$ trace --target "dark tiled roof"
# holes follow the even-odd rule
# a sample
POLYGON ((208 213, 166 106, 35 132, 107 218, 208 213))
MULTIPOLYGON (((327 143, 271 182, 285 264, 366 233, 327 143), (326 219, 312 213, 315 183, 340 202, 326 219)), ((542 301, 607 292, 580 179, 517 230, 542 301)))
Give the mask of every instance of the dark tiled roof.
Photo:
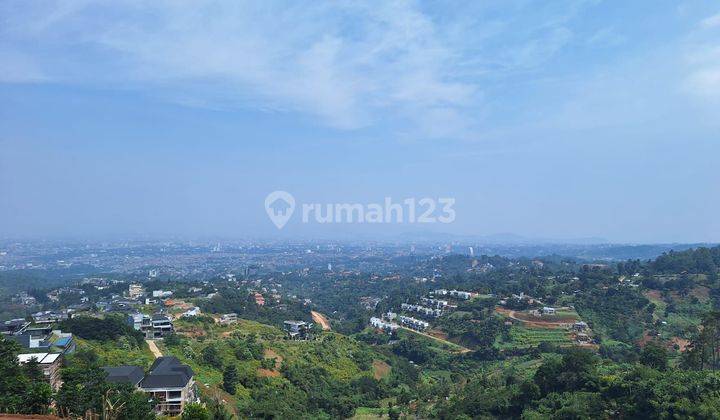
POLYGON ((194 374, 190 367, 181 363, 177 358, 170 356, 157 358, 150 369, 150 371, 145 377, 140 385, 143 388, 181 388, 186 386, 194 374))
POLYGON ((112 383, 129 383, 136 386, 144 377, 144 372, 141 367, 128 365, 122 365, 124 366, 110 367, 102 367, 108 374, 106 381, 112 383))

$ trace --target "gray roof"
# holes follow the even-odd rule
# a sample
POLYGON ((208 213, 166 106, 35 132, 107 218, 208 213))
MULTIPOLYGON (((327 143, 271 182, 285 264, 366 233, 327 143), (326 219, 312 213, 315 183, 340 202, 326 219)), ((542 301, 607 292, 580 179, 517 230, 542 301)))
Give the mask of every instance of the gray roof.
POLYGON ((193 376, 195 374, 190 367, 181 363, 177 358, 170 356, 157 358, 150 369, 150 371, 141 382, 140 386, 147 389, 154 388, 181 388, 186 386, 193 376))
POLYGON ((144 377, 144 372, 141 367, 129 365, 121 365, 123 366, 111 367, 102 367, 108 374, 106 380, 110 383, 129 383, 136 386, 144 377))

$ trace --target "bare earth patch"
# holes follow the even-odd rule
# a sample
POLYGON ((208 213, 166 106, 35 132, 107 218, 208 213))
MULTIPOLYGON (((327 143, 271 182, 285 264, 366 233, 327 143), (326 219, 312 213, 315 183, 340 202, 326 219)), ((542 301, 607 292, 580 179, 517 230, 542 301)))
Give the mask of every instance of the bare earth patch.
POLYGON ((270 370, 262 368, 258 368, 257 373, 258 376, 263 377, 277 377, 281 376, 280 372, 279 372, 275 370, 270 370))
POLYGON ((268 359, 274 358, 275 360, 275 369, 279 369, 281 366, 283 360, 284 360, 282 356, 281 356, 272 349, 268 348, 267 347, 264 351, 263 358, 268 359))
POLYGON ((684 352, 689 344, 690 344, 689 340, 678 337, 673 337, 671 341, 673 344, 677 344, 680 352, 684 352))
POLYGON ((326 317, 322 314, 318 312, 314 311, 311 311, 311 315, 313 319, 314 322, 317 323, 321 326, 324 331, 328 331, 331 330, 330 324, 326 317))
POLYGON ((391 368, 385 361, 377 360, 373 360, 372 366, 373 372, 373 376, 377 381, 387 376, 390 372, 391 368))

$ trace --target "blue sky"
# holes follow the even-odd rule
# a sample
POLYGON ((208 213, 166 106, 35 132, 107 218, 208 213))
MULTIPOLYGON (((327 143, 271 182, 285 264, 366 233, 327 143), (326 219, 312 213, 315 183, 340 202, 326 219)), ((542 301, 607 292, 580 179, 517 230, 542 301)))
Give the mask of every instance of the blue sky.
POLYGON ((488 235, 507 232, 533 238, 601 238, 621 242, 720 241, 720 170, 720 4, 706 1, 497 1, 465 2, 297 2, 55 1, 0 2, 0 236, 219 235, 231 237, 393 233, 419 229, 469 235, 488 235), (280 233, 266 218, 263 198, 273 190, 289 190, 299 202, 380 202, 385 197, 456 197, 457 220, 454 224, 426 226, 304 226, 294 220, 280 233))

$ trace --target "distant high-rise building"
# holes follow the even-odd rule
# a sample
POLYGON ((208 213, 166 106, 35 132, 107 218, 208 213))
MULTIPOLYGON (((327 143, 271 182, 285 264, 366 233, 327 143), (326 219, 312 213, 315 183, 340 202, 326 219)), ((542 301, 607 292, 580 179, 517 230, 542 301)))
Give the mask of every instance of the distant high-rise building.
POLYGON ((470 256, 474 256, 474 250, 472 246, 468 248, 470 249, 469 250, 470 256))
POLYGON ((144 295, 145 291, 142 285, 138 284, 130 284, 129 287, 128 294, 131 299, 136 299, 141 297, 144 295))

